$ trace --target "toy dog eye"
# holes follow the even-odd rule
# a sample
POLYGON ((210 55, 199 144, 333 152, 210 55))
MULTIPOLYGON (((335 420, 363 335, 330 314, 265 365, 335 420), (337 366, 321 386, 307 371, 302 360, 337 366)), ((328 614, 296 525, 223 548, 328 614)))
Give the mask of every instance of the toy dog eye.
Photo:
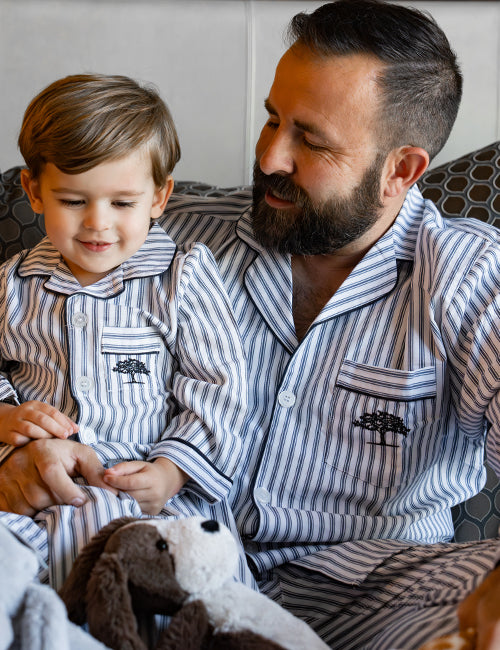
POLYGON ((156 544, 156 548, 161 552, 167 550, 168 550, 168 546, 167 542, 163 539, 159 539, 156 544))
POLYGON ((206 531, 211 533, 219 531, 220 527, 218 522, 214 520, 206 520, 201 523, 201 527, 206 531))

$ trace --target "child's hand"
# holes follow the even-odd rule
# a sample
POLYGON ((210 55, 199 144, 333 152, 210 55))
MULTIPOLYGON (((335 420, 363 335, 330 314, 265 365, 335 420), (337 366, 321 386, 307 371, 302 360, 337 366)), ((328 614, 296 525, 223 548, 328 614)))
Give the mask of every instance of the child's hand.
POLYGON ((50 405, 39 401, 29 401, 17 406, 0 402, 0 441, 18 447, 27 444, 30 440, 55 437, 56 438, 65 439, 78 431, 78 425, 65 415, 50 405))
POLYGON ((105 483, 116 489, 126 492, 136 500, 145 514, 155 515, 159 513, 168 500, 180 491, 180 490, 190 477, 170 460, 162 457, 152 462, 140 461, 130 461, 117 464, 110 468, 105 470, 104 477, 105 483))

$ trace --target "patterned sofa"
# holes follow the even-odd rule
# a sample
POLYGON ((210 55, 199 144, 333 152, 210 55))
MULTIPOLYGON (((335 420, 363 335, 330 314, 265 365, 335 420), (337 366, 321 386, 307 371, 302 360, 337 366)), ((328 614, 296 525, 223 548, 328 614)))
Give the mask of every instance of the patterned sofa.
MULTIPOLYGON (((428 171, 419 182, 424 196, 435 202, 445 217, 475 218, 500 228, 500 142, 496 142, 428 171)), ((20 250, 34 246, 44 235, 43 224, 39 216, 33 213, 21 187, 19 177, 20 167, 15 167, 0 174, 0 263, 20 250)), ((498 535, 500 519, 500 483, 489 467, 487 483, 480 493, 468 501, 454 508, 455 540, 460 541, 491 537, 498 535)), ((241 189, 237 187, 227 188, 215 187, 202 183, 187 181, 176 182, 175 192, 205 196, 217 196, 226 195, 241 189)))

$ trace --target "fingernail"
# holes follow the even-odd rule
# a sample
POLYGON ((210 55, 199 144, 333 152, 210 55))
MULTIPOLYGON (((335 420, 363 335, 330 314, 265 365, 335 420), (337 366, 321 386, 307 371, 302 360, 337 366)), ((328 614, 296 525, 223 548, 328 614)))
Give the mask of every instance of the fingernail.
POLYGON ((79 507, 83 505, 84 501, 83 499, 78 497, 72 500, 71 505, 76 506, 74 507, 79 507))

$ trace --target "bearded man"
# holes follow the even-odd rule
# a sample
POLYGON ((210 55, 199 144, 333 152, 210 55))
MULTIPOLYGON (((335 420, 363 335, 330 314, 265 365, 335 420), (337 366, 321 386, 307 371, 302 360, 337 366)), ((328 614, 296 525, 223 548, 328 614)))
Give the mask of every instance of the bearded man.
MULTIPOLYGON (((498 614, 489 606, 498 587, 499 540, 454 545, 450 507, 478 492, 484 482, 483 449, 500 475, 500 376, 497 369, 500 350, 500 238, 497 230, 483 224, 443 219, 434 205, 423 198, 415 184, 447 140, 460 104, 462 80, 455 56, 443 32, 430 17, 405 6, 370 0, 339 0, 293 18, 289 30, 290 46, 280 61, 265 105, 269 116, 257 143, 253 196, 246 192, 219 199, 172 196, 162 225, 180 246, 202 240, 213 250, 232 302, 247 356, 250 390, 247 419, 243 434, 244 453, 227 500, 211 504, 189 490, 168 502, 173 515, 203 514, 224 521, 241 540, 240 578, 260 589, 295 614, 305 619, 335 650, 417 650, 428 638, 457 629, 456 606, 478 585, 482 584, 461 609, 461 625, 477 628, 477 650, 500 648, 498 614)), ((66 473, 88 465, 88 451, 53 440, 16 451, 0 470, 0 491, 9 509, 27 515, 55 498, 69 502, 80 495, 66 473), (57 480, 39 469, 48 453, 62 468, 57 480)), ((126 484, 117 479, 110 487, 126 491, 126 484)))

